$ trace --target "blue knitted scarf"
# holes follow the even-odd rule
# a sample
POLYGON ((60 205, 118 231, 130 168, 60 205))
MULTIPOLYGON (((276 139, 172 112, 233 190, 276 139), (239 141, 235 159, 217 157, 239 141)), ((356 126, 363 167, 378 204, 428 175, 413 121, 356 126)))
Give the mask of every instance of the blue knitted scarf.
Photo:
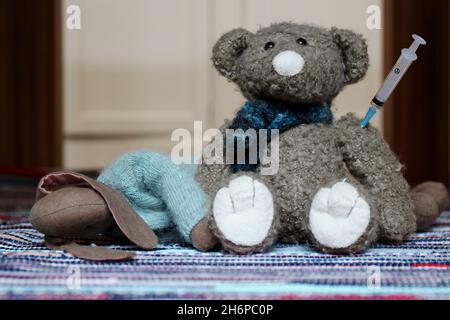
MULTIPOLYGON (((329 106, 317 104, 295 104, 278 101, 262 100, 248 101, 239 111, 229 127, 229 129, 241 129, 245 131, 249 129, 256 129, 258 140, 259 138, 259 129, 268 129, 268 134, 267 141, 270 142, 271 134, 271 129, 278 129, 280 133, 300 124, 307 124, 320 123, 331 124, 333 120, 333 115, 329 106)), ((258 149, 257 164, 250 164, 248 150, 249 152, 249 143, 248 136, 237 133, 233 135, 235 148, 239 140, 245 140, 245 147, 246 151, 244 164, 236 164, 237 160, 236 151, 234 156, 235 164, 231 165, 232 172, 245 171, 255 171, 260 162, 259 157, 259 149, 258 149)), ((259 147, 259 140, 258 141, 257 148, 259 147)))

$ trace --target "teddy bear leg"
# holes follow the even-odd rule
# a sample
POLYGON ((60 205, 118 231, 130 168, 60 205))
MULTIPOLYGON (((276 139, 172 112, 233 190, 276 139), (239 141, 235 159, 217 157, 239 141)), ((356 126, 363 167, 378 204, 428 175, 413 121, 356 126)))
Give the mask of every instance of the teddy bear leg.
POLYGON ((217 192, 214 198, 211 219, 211 226, 214 233, 221 242, 225 250, 239 254, 246 254, 254 252, 261 252, 270 246, 276 237, 277 223, 275 208, 272 193, 269 189, 257 176, 250 173, 242 173, 230 176, 228 183, 217 192))
POLYGON ((363 250, 369 246, 376 238, 377 232, 377 226, 374 217, 375 217, 374 206, 370 204, 368 194, 361 185, 352 179, 345 179, 331 184, 327 187, 320 188, 313 197, 309 213, 309 226, 313 241, 323 252, 338 253, 355 253, 363 250))

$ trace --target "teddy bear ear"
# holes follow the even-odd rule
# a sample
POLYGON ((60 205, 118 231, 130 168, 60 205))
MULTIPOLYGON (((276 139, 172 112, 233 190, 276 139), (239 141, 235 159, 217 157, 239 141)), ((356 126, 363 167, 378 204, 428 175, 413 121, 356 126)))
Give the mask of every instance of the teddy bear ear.
POLYGON ((231 80, 235 80, 238 75, 237 60, 242 53, 246 50, 254 34, 242 28, 237 28, 226 33, 214 44, 212 59, 215 67, 222 75, 231 80))
POLYGON ((369 60, 367 44, 362 35, 346 29, 341 29, 333 27, 331 33, 335 42, 341 51, 345 68, 346 85, 347 84, 355 83, 364 77, 369 67, 369 60))

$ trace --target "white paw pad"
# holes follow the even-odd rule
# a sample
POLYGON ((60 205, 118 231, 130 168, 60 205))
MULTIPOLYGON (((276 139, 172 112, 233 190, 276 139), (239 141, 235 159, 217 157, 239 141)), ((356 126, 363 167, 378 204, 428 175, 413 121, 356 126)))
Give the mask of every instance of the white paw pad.
POLYGON ((248 246, 260 245, 267 236, 273 221, 274 213, 274 208, 272 194, 264 184, 247 176, 240 176, 230 181, 228 187, 221 188, 216 194, 213 205, 213 215, 217 226, 226 239, 237 245, 248 246))
POLYGON ((370 208, 367 202, 361 197, 356 189, 350 184, 346 182, 338 182, 330 188, 321 188, 314 197, 311 206, 310 214, 309 218, 310 228, 316 240, 321 244, 327 247, 337 249, 349 247, 357 241, 365 232, 370 221, 370 208))

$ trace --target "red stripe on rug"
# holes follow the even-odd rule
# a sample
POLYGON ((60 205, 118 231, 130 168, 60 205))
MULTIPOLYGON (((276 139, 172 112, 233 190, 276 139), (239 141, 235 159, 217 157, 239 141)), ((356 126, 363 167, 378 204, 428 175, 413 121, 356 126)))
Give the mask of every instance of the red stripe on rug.
POLYGON ((417 296, 411 295, 350 295, 326 295, 328 294, 322 295, 306 295, 288 294, 286 295, 282 295, 277 297, 277 299, 284 300, 344 300, 422 300, 422 298, 417 296))
POLYGON ((446 269, 450 268, 450 265, 446 264, 427 263, 415 263, 417 264, 412 264, 411 267, 415 267, 420 268, 420 267, 427 268, 441 268, 446 269))

